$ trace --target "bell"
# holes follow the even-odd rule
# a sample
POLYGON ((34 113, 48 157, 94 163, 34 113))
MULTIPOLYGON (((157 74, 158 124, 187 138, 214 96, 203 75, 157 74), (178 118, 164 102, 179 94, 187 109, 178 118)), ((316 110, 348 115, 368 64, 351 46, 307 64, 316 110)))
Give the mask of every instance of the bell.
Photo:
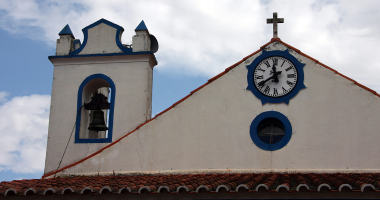
POLYGON ((108 128, 105 123, 104 116, 104 112, 102 110, 98 109, 99 110, 95 110, 93 114, 93 119, 88 128, 88 130, 99 132, 97 131, 104 131, 108 130, 108 128))

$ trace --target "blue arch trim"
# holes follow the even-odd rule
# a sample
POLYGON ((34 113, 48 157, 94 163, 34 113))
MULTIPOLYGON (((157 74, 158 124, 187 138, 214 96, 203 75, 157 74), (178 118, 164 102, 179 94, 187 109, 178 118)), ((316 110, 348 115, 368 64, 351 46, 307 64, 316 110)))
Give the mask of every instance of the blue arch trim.
POLYGON ((113 124, 114 109, 115 99, 116 90, 115 85, 111 78, 103 74, 93 74, 88 77, 84 80, 80 86, 78 91, 77 108, 77 112, 79 115, 77 118, 76 122, 75 139, 75 143, 108 143, 112 142, 113 124), (79 114, 81 111, 83 103, 82 101, 82 97, 84 86, 90 81, 99 78, 105 80, 110 85, 111 91, 110 107, 109 114, 108 133, 108 137, 106 138, 92 139, 87 139, 79 138, 81 119, 81 115, 79 114))
POLYGON ((269 111, 259 114, 252 122, 250 128, 250 134, 251 138, 256 145, 260 148, 264 150, 270 151, 274 151, 282 148, 288 144, 292 135, 292 127, 290 122, 286 116, 279 112, 275 111, 269 111), (281 121, 284 126, 285 130, 285 134, 283 138, 278 142, 274 144, 267 144, 259 139, 257 131, 259 123, 265 119, 267 118, 275 118, 281 121))
POLYGON ((263 105, 266 103, 284 103, 289 104, 290 99, 291 99, 296 95, 297 95, 300 90, 307 87, 304 84, 304 72, 303 68, 305 65, 297 60, 296 58, 289 53, 288 49, 284 51, 267 51, 263 50, 261 55, 256 58, 251 64, 246 66, 248 69, 247 77, 248 85, 247 89, 251 91, 255 96, 261 100, 263 105), (297 70, 298 74, 298 80, 296 85, 294 89, 288 94, 282 97, 275 98, 266 96, 259 92, 259 90, 255 87, 253 77, 255 68, 259 63, 261 61, 266 58, 272 56, 279 56, 284 57, 290 60, 295 66, 297 70))
MULTIPOLYGON (((84 38, 83 43, 80 47, 80 48, 74 51, 70 52, 70 55, 76 55, 81 52, 86 45, 87 44, 88 36, 88 29, 92 28, 99 25, 99 24, 103 23, 117 29, 116 33, 115 38, 116 43, 120 50, 129 55, 131 55, 135 54, 132 50, 132 48, 128 48, 123 45, 120 40, 121 36, 122 32, 123 34, 124 29, 120 26, 105 19, 101 19, 82 29, 83 35, 84 33, 84 38)), ((152 52, 144 52, 147 53, 154 53, 152 52)))

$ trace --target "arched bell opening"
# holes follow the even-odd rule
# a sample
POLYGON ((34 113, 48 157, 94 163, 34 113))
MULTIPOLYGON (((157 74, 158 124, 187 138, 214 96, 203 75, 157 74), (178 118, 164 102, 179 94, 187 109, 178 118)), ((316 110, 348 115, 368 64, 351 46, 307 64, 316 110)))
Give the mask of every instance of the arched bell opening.
MULTIPOLYGON (((103 138, 107 138, 108 128, 108 115, 110 107, 109 97, 110 91, 110 87, 101 87, 94 90, 91 95, 90 101, 85 101, 84 105, 84 109, 82 111, 87 118, 88 116, 87 123, 83 123, 84 126, 88 127, 83 127, 86 131, 84 135, 80 135, 80 138, 92 139, 103 138)), ((96 79, 91 81, 97 81, 96 79)), ((102 79, 99 81, 103 81, 102 79)))
POLYGON ((78 92, 77 118, 75 143, 97 143, 112 142, 112 137, 113 117, 115 97, 116 90, 113 81, 109 77, 102 74, 95 74, 86 78, 81 85, 78 92))

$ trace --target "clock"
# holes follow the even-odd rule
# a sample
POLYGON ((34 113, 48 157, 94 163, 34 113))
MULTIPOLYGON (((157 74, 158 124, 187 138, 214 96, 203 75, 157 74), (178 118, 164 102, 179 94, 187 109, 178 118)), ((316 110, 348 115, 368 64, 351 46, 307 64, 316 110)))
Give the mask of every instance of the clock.
POLYGON ((262 54, 255 59, 251 64, 247 66, 248 70, 247 78, 248 82, 248 89, 252 91, 254 95, 262 101, 262 104, 269 103, 284 103, 289 104, 290 99, 294 97, 298 93, 300 89, 305 88, 304 81, 304 75, 303 70, 304 64, 300 63, 297 59, 288 52, 288 50, 284 51, 263 51, 262 54))
POLYGON ((272 56, 261 60, 254 70, 254 74, 253 78, 256 89, 261 93, 266 96, 275 98, 284 96, 291 92, 295 87, 297 83, 298 77, 297 69, 292 62, 288 59, 284 57, 276 56, 272 56))

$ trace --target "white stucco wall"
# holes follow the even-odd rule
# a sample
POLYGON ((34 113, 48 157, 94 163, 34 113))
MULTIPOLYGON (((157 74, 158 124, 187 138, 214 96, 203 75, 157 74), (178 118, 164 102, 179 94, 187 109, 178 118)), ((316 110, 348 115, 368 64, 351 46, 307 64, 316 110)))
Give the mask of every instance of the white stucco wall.
POLYGON ((149 36, 149 32, 146 30, 142 30, 144 31, 136 31, 136 35, 135 35, 132 37, 133 51, 134 52, 150 51, 151 49, 150 50, 151 45, 151 41, 149 36))
POLYGON ((120 53, 123 51, 117 46, 115 38, 117 31, 117 29, 106 24, 102 23, 98 25, 89 29, 88 30, 88 37, 87 42, 85 46, 81 52, 79 53, 80 55, 93 54, 99 54, 116 53, 120 53))
POLYGON ((73 49, 73 45, 74 37, 71 35, 60 35, 60 39, 57 39, 56 46, 56 55, 59 56, 65 55, 69 55, 70 51, 73 49))
MULTIPOLYGON (((129 55, 90 57, 62 58, 52 58, 51 60, 54 65, 54 72, 51 104, 49 126, 47 150, 45 168, 45 173, 56 169, 61 158, 73 127, 75 120, 77 108, 77 96, 79 87, 85 78, 93 74, 100 73, 110 77, 114 82, 116 89, 113 129, 113 136, 112 141, 114 141, 133 129, 138 125, 150 119, 151 115, 152 75, 153 66, 157 64, 152 54, 144 54, 142 55, 129 55)), ((74 144, 74 132, 61 165, 62 166, 70 164, 84 157, 109 144, 110 143, 103 143, 90 144, 82 143, 74 144)))
MULTIPOLYGON (((247 70, 246 65, 250 64, 258 54, 253 56, 233 69, 223 76, 209 84, 173 108, 142 127, 116 144, 91 158, 62 172, 66 174, 79 173, 150 171, 181 170, 239 169, 307 170, 320 169, 333 170, 356 169, 377 169, 380 165, 379 145, 380 137, 380 98, 330 70, 317 64, 313 61, 291 51, 301 62, 306 64, 304 68, 306 89, 301 90, 288 104, 263 104, 247 89, 247 70), (277 111, 287 116, 292 125, 293 133, 289 143, 282 149, 275 151, 266 151, 259 148, 251 141, 249 129, 251 122, 258 114, 270 110, 277 111)), ((271 44, 269 50, 284 50, 285 46, 271 44)), ((115 129, 115 134, 122 135, 131 129, 115 129)), ((128 123, 128 119, 124 117, 120 119, 116 118, 118 123, 128 123)), ((123 102, 116 110, 129 106, 123 102)))

